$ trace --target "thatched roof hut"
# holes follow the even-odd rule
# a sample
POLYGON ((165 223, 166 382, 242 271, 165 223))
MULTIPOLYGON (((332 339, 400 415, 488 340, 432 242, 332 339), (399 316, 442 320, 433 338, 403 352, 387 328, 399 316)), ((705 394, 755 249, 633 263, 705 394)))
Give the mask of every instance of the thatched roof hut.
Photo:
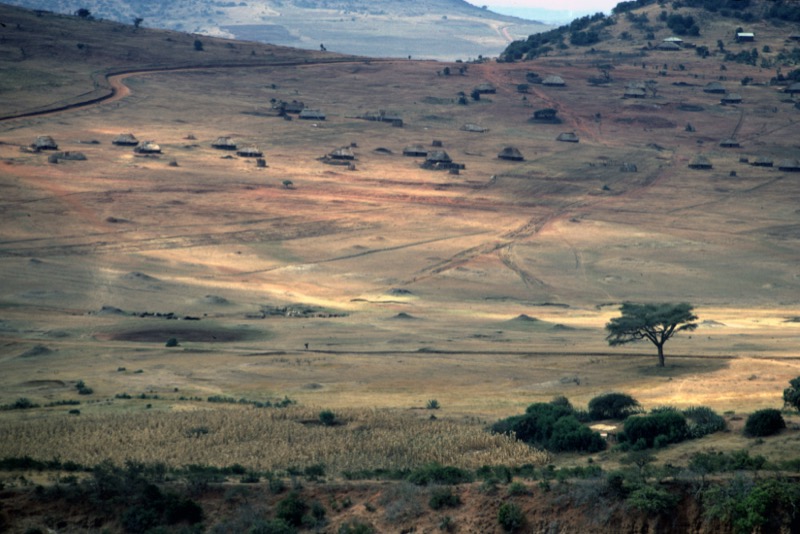
POLYGON ((623 97, 626 98, 638 98, 638 99, 646 97, 646 92, 645 88, 641 87, 628 87, 625 91, 623 97))
POLYGON ((476 133, 484 133, 490 130, 477 124, 469 123, 461 127, 461 130, 464 131, 476 133))
POLYGON ((426 161, 432 163, 451 163, 452 161, 451 157, 443 150, 436 150, 431 152, 426 156, 426 161))
POLYGON ((153 141, 144 141, 134 148, 134 152, 141 154, 158 154, 162 153, 161 148, 158 144, 153 141))
POLYGON ((496 87, 490 83, 484 82, 475 87, 474 91, 480 94, 496 94, 496 87))
POLYGON ((723 85, 717 81, 708 83, 703 89, 703 92, 713 94, 724 94, 728 92, 723 85))
POLYGON ((318 110, 303 109, 299 114, 299 118, 305 120, 318 120, 322 121, 326 120, 325 114, 318 110))
POLYGON ((508 146, 502 149, 497 157, 500 159, 512 161, 523 161, 524 158, 521 152, 515 147, 508 146))
POLYGON ((800 160, 794 159, 786 159, 779 162, 778 167, 779 170, 789 172, 800 172, 800 160))
POLYGON ((755 159, 752 163, 753 166, 766 167, 772 167, 773 165, 773 160, 770 158, 764 156, 760 156, 755 159))
POLYGON ((237 150, 237 144, 233 141, 231 137, 222 136, 219 137, 211 144, 212 148, 223 150, 237 150))
POLYGON ((559 123, 561 122, 557 115, 558 111, 553 108, 543 108, 535 111, 532 118, 530 120, 535 122, 548 123, 559 123))
POLYGON ((420 144, 414 144, 416 145, 411 145, 403 149, 403 155, 410 157, 427 157, 428 153, 428 149, 420 144))
POLYGON ((565 142, 578 143, 579 139, 577 135, 573 132, 562 132, 557 138, 558 141, 565 142))
POLYGON ((354 153, 350 147, 343 147, 334 150, 328 154, 328 157, 334 160, 351 161, 357 159, 354 153))
POLYGON ((305 105, 302 101, 292 100, 292 102, 286 102, 282 101, 278 102, 275 107, 284 113, 300 114, 305 108, 305 105))
POLYGON ((236 152, 238 156, 243 157, 254 157, 258 158, 263 156, 262 151, 258 147, 254 146, 245 147, 240 149, 236 152))
POLYGON ((42 136, 37 136, 32 145, 31 145, 33 149, 37 151, 46 150, 57 150, 58 146, 54 139, 50 136, 44 135, 40 135, 42 136))
POLYGON ((740 146, 739 142, 732 138, 728 138, 730 139, 725 139, 721 141, 719 145, 720 147, 729 148, 739 148, 740 146))
POLYGON ((675 42, 665 41, 661 43, 655 48, 662 51, 678 51, 683 50, 681 46, 675 42))
POLYGON ((554 75, 545 77, 540 84, 547 86, 562 87, 566 85, 565 81, 560 76, 554 75))
POLYGON ((422 168, 432 170, 444 170, 457 171, 465 168, 465 165, 453 162, 449 155, 443 150, 435 150, 429 152, 425 162, 421 166, 422 168))
POLYGON ((742 102, 742 96, 736 93, 728 93, 721 98, 721 104, 737 104, 742 102))
POLYGON ((793 94, 800 93, 800 82, 795 82, 788 86, 785 90, 786 93, 793 94))
POLYGON ((679 45, 683 44, 683 39, 682 39, 678 37, 672 36, 662 40, 662 42, 669 42, 674 43, 679 45))
POLYGON ((113 141, 112 139, 112 144, 120 146, 136 146, 140 143, 132 133, 125 133, 123 134, 119 134, 113 141))
POLYGON ((710 169, 713 167, 712 164, 708 158, 702 155, 698 155, 689 163, 688 167, 692 169, 710 169))

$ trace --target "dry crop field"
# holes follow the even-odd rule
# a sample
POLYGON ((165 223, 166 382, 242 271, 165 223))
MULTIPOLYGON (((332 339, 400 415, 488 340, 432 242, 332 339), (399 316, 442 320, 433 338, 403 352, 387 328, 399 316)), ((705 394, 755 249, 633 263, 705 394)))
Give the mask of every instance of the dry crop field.
MULTIPOLYGON (((600 393, 624 390, 647 407, 707 405, 722 413, 780 406, 783 387, 800 373, 796 350, 800 336, 799 174, 739 162, 742 157, 798 158, 798 111, 777 88, 766 85, 773 71, 729 63, 724 83, 744 96, 742 105, 725 106, 701 88, 719 77, 720 58, 701 59, 691 51, 634 53, 618 44, 602 56, 580 53, 517 64, 460 64, 355 58, 335 64, 304 62, 279 66, 208 66, 141 72, 123 79, 130 94, 92 106, 0 122, 0 405, 25 397, 38 404, 80 399, 80 416, 68 415, 69 405, 1 412, 0 457, 25 453, 46 458, 158 457, 159 451, 174 448, 173 463, 201 462, 269 467, 258 453, 260 436, 283 431, 267 425, 293 419, 298 438, 318 445, 282 461, 304 465, 324 461, 344 469, 351 467, 336 444, 349 449, 360 434, 391 427, 356 458, 368 464, 389 445, 404 459, 472 464, 540 461, 544 458, 504 439, 481 434, 486 423, 520 412, 530 403, 565 395, 578 407, 600 393), (667 344, 667 368, 657 370, 652 346, 607 347, 603 326, 625 301, 691 301, 701 321, 698 329, 667 344), (437 141, 463 169, 458 174, 420 169, 421 158, 403 156, 404 147, 437 141), (326 113, 326 120, 284 120, 272 110, 272 100, 299 100, 326 113), (23 150, 39 135, 51 135, 61 151, 82 152, 87 160, 48 162, 49 153, 23 150), (261 150, 267 165, 210 147, 219 135, 261 150), (212 396, 273 402, 288 397, 299 406, 277 410, 197 401, 212 396), (126 132, 159 143, 163 153, 147 157, 110 142, 126 132), (527 94, 517 92, 529 71, 562 76, 565 88, 531 85, 527 94), (656 79, 658 91, 641 101, 621 98, 627 82, 656 79), (324 408, 338 412, 348 424, 331 430, 302 424, 324 408), (326 164, 318 158, 342 146, 356 153, 352 167, 326 164), (381 110, 403 116, 403 128, 357 118, 381 110), (539 108, 557 108, 561 124, 534 124, 529 118, 539 108), (609 85, 588 84, 600 61, 614 64, 609 85), (473 101, 468 95, 481 82, 492 82, 498 91, 473 101), (522 163, 497 159, 506 146, 516 146, 526 158, 522 163), (701 152, 713 162, 713 170, 690 170, 688 163, 701 152), (201 425, 220 430, 191 442, 186 435, 201 425), (560 132, 576 132, 580 143, 557 143, 560 132), (441 406, 433 423, 425 404, 434 398, 441 406), (735 131, 741 148, 717 146, 735 131), (76 393, 78 380, 93 390, 91 396, 76 393), (241 446, 225 457, 225 445, 238 440, 241 446), (420 451, 406 451, 397 444, 419 443, 420 451), (623 163, 636 164, 637 172, 620 172, 623 163), (467 123, 481 126, 482 134, 462 129, 467 123), (457 104, 459 91, 467 95, 468 105, 457 104), (745 75, 757 83, 739 85, 745 75)), ((772 49, 780 50, 784 36, 772 31, 772 49)), ((3 111, 16 111, 12 92, 3 111)))

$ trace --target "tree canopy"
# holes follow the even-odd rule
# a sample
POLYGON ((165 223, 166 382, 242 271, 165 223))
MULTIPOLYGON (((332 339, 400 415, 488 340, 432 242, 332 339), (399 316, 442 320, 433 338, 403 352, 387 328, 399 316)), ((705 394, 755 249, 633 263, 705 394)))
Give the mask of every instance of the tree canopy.
POLYGON ((657 303, 637 304, 625 301, 620 308, 621 316, 611 319, 605 327, 609 334, 606 339, 611 346, 615 346, 646 339, 653 343, 658 348, 658 365, 663 368, 664 364, 663 346, 676 332, 693 330, 698 326, 694 321, 698 318, 693 312, 693 306, 687 303, 657 303))

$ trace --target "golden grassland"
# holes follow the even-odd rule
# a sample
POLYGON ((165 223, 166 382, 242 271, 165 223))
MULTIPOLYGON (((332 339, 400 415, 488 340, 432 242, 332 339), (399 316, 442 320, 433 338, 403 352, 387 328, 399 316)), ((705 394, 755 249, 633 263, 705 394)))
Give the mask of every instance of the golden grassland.
MULTIPOLYGON (((599 58, 582 52, 520 64, 470 64, 466 75, 438 76, 442 63, 357 60, 338 65, 306 63, 320 58, 304 51, 297 65, 221 68, 245 49, 211 39, 206 47, 213 64, 189 70, 191 37, 163 49, 182 70, 144 73, 125 79, 132 93, 108 104, 0 123, 0 342, 0 404, 26 397, 39 404, 79 398, 81 416, 69 416, 66 407, 0 412, 3 455, 26 454, 92 463, 107 458, 272 468, 321 462, 336 470, 437 460, 458 465, 545 461, 541 453, 483 431, 485 423, 522 412, 528 404, 565 394, 578 408, 600 393, 625 390, 646 407, 703 405, 738 414, 781 405, 781 392, 800 371, 796 348, 800 337, 796 175, 740 163, 743 156, 797 157, 795 106, 767 83, 772 71, 728 63, 725 82, 747 98, 742 107, 722 106, 701 88, 720 74, 721 59, 653 52, 640 57, 618 43, 601 59, 615 62, 609 87, 587 85, 599 58), (667 343, 667 368, 657 370, 651 346, 609 349, 602 328, 623 301, 691 301, 700 317, 700 328, 667 343), (403 146, 441 140, 453 159, 468 166, 458 175, 421 170, 419 159, 402 157, 403 146), (301 406, 281 411, 180 402, 177 397, 294 398, 301 406), (64 150, 85 152, 86 162, 47 163, 47 156, 20 150, 41 133, 53 134, 64 150), (329 114, 325 122, 285 121, 270 112, 272 98, 302 101, 329 114), (220 135, 233 135, 241 145, 257 144, 265 151, 266 169, 243 157, 225 158, 209 144, 220 135), (114 136, 127 131, 162 144, 163 156, 147 158, 110 144, 114 136), (653 77, 659 79, 659 97, 634 102, 619 98, 626 83, 653 77), (529 71, 561 74, 568 82, 563 90, 532 85, 527 95, 516 92, 529 71), (322 164, 317 158, 337 147, 356 144, 356 170, 322 164), (262 307, 288 306, 314 306, 322 315, 307 319, 258 315, 262 307), (494 82, 499 92, 461 107, 455 96, 484 81, 494 82), (382 109, 401 112, 406 124, 400 129, 354 117, 382 109), (558 107, 562 125, 528 123, 534 109, 558 107), (347 423, 328 429, 312 423, 321 409, 332 409, 347 423), (689 171, 685 165, 700 151, 714 160, 712 172, 689 171), (505 145, 519 146, 527 161, 503 162, 495 156, 505 145), (742 150, 717 147, 741 121, 742 150), (192 316, 200 321, 168 320, 134 315, 146 311, 192 316), (574 130, 582 137, 577 145, 554 141, 559 132, 574 130), (435 422, 421 409, 430 398, 442 403, 435 422), (157 395, 160 399, 118 401, 119 393, 157 395), (484 135, 462 131, 465 122, 490 128, 484 135), (95 394, 79 397, 73 386, 82 379, 95 394), (622 162, 637 163, 638 173, 619 172, 622 162), (210 432, 190 439, 185 432, 203 426, 210 432), (748 87, 736 85, 746 74, 756 81, 748 87), (163 347, 168 338, 177 337, 181 347, 163 347)), ((140 48, 163 42, 166 35, 147 30, 130 36, 140 48)), ((33 46, 24 66, 40 70, 53 62, 33 46)), ((18 102, 25 108, 43 105, 47 91, 38 89, 18 102)), ((760 27, 763 42, 780 51, 784 37, 760 27)), ((752 444, 724 434, 698 445, 752 444)), ((112 66, 144 65, 138 52, 112 66)), ((63 80, 53 89, 61 100, 71 85, 63 80)), ((116 51, 93 55, 97 69, 116 51)), ((83 90, 84 69, 69 78, 83 90)), ((706 35, 710 49, 723 34, 706 35)), ((269 59, 281 50, 258 48, 269 59)), ((72 48, 61 59, 76 62, 72 48)), ((775 449, 791 454, 789 441, 775 449)))

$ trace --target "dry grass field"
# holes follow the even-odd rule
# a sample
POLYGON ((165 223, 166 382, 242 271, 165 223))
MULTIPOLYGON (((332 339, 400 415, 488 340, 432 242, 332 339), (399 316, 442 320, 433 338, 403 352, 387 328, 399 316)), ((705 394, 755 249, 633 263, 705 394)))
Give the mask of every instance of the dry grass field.
MULTIPOLYGON (((286 415, 303 421, 328 408, 367 428, 392 413, 411 428, 443 426, 442 436, 464 432, 466 442, 448 451, 474 450, 483 463, 528 457, 512 444, 477 436, 488 422, 523 411, 526 405, 564 394, 578 407, 600 393, 624 390, 647 407, 706 405, 721 413, 781 406, 781 392, 800 371, 797 349, 800 338, 800 175, 740 162, 743 157, 799 158, 800 111, 769 80, 775 71, 732 63, 721 73, 721 57, 699 58, 693 51, 640 53, 632 43, 614 40, 593 55, 574 47, 565 55, 514 64, 479 63, 458 74, 459 64, 357 58, 330 65, 311 52, 291 65, 225 66, 225 42, 208 42, 209 61, 194 68, 189 56, 174 56, 175 70, 148 70, 123 78, 130 93, 100 104, 0 122, 0 405, 25 397, 39 404, 80 399, 81 416, 68 416, 68 406, 1 412, 0 456, 27 454, 85 461, 115 456, 116 442, 133 444, 126 456, 150 460, 154 451, 134 445, 165 424, 176 437, 202 419, 219 426, 269 417, 249 406, 221 406, 180 399, 219 395, 267 402, 288 397, 299 404, 286 415), (602 328, 623 301, 690 301, 701 319, 699 328, 666 344, 667 368, 657 369, 654 348, 646 344, 610 349, 602 328), (403 157, 403 147, 437 141, 464 169, 458 174, 420 169, 421 158, 403 157), (284 120, 271 109, 271 100, 299 100, 327 115, 325 121, 284 120), (48 162, 49 153, 23 150, 39 135, 52 135, 62 151, 84 153, 86 161, 48 162), (262 149, 267 165, 210 147, 222 135, 262 149), (144 156, 110 142, 124 132, 160 144, 163 154, 144 156), (531 85, 527 95, 516 91, 529 71, 563 76, 566 88, 531 85), (38 430, 60 441, 66 433, 96 435, 105 424, 120 430, 109 440, 45 443, 38 430), (701 88, 719 77, 744 103, 725 106, 701 88), (627 82, 657 80, 657 94, 639 101, 621 98, 627 82), (353 147, 353 167, 326 164, 318 158, 341 146, 353 147), (403 128, 356 118, 381 109, 403 116, 403 128), (537 124, 528 120, 536 109, 557 108, 562 124, 537 124), (611 83, 597 87, 586 82, 605 63, 613 64, 611 83), (492 82, 498 90, 474 102, 468 94, 481 82, 492 82), (526 161, 501 161, 496 154, 506 146, 518 147, 526 161), (699 153, 711 159, 714 169, 699 172, 686 166, 699 153), (581 137, 577 145, 554 140, 569 130, 581 137), (736 131, 741 149, 717 146, 736 131), (438 400, 437 423, 428 423, 430 399, 438 400), (77 395, 79 379, 94 390, 92 395, 77 395), (465 124, 481 125, 484 133, 464 131, 465 124), (623 163, 635 164, 639 172, 620 172, 623 163), (460 90, 468 95, 468 105, 456 104, 460 90)), ((9 49, 2 60, 55 87, 30 92, 3 81, 0 116, 77 97, 88 90, 87 72, 101 67, 74 62, 69 49, 63 71, 42 55, 20 61, 9 49)), ((266 465, 246 448, 232 456, 178 456, 169 460, 266 465)), ((759 47, 784 48, 784 30, 758 24, 759 47)), ((347 468, 341 450, 286 459, 301 466, 321 460, 347 468)), ((96 61, 118 70, 147 62, 107 53, 96 61)), ((712 48, 718 37, 735 50, 724 26, 697 39, 712 48)), ((785 455, 798 435, 791 429, 770 454, 785 455)), ((165 36, 144 30, 130 39, 144 46, 165 36)), ((416 460, 429 462, 444 447, 433 442, 416 460)), ((722 447, 731 436, 692 445, 722 447)), ((393 434, 399 443, 421 438, 393 434)))

